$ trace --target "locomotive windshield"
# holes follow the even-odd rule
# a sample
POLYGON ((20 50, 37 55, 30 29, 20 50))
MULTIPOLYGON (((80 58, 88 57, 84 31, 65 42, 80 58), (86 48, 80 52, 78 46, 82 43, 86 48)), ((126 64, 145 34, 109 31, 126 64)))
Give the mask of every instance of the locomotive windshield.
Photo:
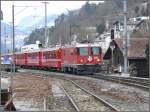
POLYGON ((97 47, 92 47, 92 54, 95 55, 99 55, 99 48, 97 47))
POLYGON ((83 48, 79 48, 79 54, 82 56, 88 56, 88 48, 81 47, 83 48))

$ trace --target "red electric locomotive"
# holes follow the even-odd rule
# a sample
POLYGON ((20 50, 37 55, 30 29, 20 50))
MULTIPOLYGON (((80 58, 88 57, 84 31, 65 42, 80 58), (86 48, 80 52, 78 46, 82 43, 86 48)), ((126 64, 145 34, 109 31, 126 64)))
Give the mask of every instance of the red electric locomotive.
POLYGON ((78 44, 74 45, 64 46, 62 49, 62 71, 65 72, 70 72, 78 74, 79 73, 92 73, 99 72, 101 68, 102 60, 102 52, 101 47, 97 44, 88 43, 84 43, 82 44, 78 44))

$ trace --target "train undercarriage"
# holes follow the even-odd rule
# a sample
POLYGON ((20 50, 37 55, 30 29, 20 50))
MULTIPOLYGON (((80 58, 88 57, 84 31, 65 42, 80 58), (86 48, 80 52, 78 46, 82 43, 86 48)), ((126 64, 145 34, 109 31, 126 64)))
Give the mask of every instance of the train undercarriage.
POLYGON ((62 71, 61 69, 62 72, 67 72, 75 74, 91 74, 96 73, 101 71, 101 65, 97 65, 99 64, 95 65, 80 65, 66 66, 62 67, 62 71))

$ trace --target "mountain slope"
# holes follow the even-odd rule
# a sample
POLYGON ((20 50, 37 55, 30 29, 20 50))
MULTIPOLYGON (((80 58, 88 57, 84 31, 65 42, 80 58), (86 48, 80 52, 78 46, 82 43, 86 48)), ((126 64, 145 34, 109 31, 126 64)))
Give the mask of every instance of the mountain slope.
MULTIPOLYGON (((45 25, 45 17, 34 18, 30 16, 26 16, 28 17, 23 18, 18 25, 17 25, 20 30, 27 33, 28 34, 30 34, 34 29, 44 27, 45 25)), ((54 21, 57 16, 58 15, 48 15, 47 18, 47 26, 51 26, 54 25, 54 21)))

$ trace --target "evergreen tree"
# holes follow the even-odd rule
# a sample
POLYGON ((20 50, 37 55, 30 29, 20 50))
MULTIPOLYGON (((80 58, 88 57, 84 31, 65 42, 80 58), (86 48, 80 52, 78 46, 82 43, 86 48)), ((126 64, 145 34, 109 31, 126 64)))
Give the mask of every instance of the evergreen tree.
POLYGON ((96 31, 100 34, 102 34, 105 30, 105 25, 104 24, 100 24, 96 26, 96 31))

